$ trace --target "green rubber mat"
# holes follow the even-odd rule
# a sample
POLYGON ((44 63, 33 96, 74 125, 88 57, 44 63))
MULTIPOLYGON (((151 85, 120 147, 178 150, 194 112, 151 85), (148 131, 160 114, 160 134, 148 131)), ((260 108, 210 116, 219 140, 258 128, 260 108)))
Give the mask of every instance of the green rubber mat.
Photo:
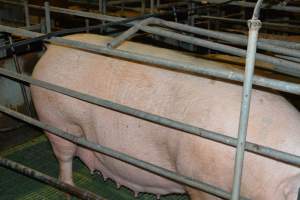
MULTIPOLYGON (((0 199, 3 200, 49 200, 66 199, 64 193, 43 183, 37 181, 18 173, 0 166, 0 199)), ((1 156, 10 159, 54 177, 58 177, 58 164, 53 154, 50 144, 44 136, 41 136, 26 143, 7 150, 0 153, 1 156)), ((103 178, 99 175, 91 175, 88 169, 80 160, 76 158, 73 165, 73 171, 75 184, 80 187, 91 191, 107 199, 131 199, 152 200, 156 199, 155 195, 144 193, 139 195, 139 198, 134 198, 132 191, 124 187, 117 189, 115 183, 110 180, 104 182, 103 178)), ((160 197, 163 200, 172 200, 170 199, 183 200, 188 199, 187 195, 168 195, 160 197)), ((77 199, 73 197, 72 200, 77 199)))

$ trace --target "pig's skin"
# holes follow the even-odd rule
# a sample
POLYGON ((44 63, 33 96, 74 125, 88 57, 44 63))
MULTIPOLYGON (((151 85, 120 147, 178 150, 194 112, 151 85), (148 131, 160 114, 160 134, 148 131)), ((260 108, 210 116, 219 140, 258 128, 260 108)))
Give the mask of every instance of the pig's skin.
MULTIPOLYGON (((242 90, 240 85, 172 71, 94 54, 64 47, 50 46, 48 50, 36 66, 33 74, 35 78, 56 84, 85 93, 107 99, 155 114, 235 137, 237 132, 242 90)), ((230 147, 131 117, 93 105, 56 93, 35 87, 31 87, 34 101, 40 120, 51 124, 59 128, 84 137, 88 140, 100 144, 179 173, 213 184, 231 192, 235 149, 230 147)), ((91 151, 82 149, 71 143, 50 134, 48 135, 60 165, 60 179, 72 184, 72 157, 78 155, 91 170, 100 170, 105 177, 111 178, 119 184, 124 185, 137 192, 148 192, 157 194, 178 193, 188 192, 192 199, 217 199, 214 197, 180 185, 121 162, 91 151)), ((300 114, 296 109, 280 96, 264 91, 254 90, 252 100, 247 140, 298 155, 300 155, 300 114)), ((300 169, 292 166, 250 153, 246 153, 242 189, 242 195, 254 199, 296 199, 297 191, 300 184, 300 169)), ((119 47, 122 49, 200 64, 211 66, 220 64, 190 57, 173 51, 128 42, 119 47)), ((110 38, 93 35, 81 34, 66 37, 71 39, 100 44, 106 43, 110 38)))

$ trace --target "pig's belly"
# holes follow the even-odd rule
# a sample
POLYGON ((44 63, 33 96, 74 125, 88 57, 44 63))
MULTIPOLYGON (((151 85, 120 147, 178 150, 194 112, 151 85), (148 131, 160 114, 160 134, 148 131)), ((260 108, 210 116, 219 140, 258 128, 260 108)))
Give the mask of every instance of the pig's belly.
MULTIPOLYGON (((175 161, 176 155, 169 155, 171 146, 167 144, 173 142, 172 137, 167 140, 167 132, 171 135, 170 131, 176 132, 176 131, 166 128, 144 121, 112 111, 95 108, 99 111, 94 112, 93 126, 87 126, 83 128, 85 132, 84 134, 88 140, 92 141, 115 150, 145 161, 154 164, 172 171, 176 171, 175 161)), ((101 172, 104 178, 109 178, 115 181, 117 185, 125 186, 131 189, 135 192, 146 192, 161 195, 172 193, 185 193, 183 186, 146 171, 96 152, 80 148, 78 152, 78 155, 83 162, 92 170, 96 170, 101 172)))

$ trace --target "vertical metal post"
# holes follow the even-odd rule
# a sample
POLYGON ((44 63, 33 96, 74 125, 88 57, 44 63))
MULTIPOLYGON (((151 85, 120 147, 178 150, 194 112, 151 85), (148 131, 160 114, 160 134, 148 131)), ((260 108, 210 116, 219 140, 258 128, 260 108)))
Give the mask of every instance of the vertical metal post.
POLYGON ((86 33, 89 33, 89 19, 87 18, 85 19, 86 33))
POLYGON ((103 0, 99 0, 99 12, 102 13, 103 13, 103 0))
POLYGON ((141 15, 144 15, 145 13, 145 8, 146 4, 145 0, 141 0, 141 15))
POLYGON ((28 1, 26 0, 24 2, 24 8, 25 20, 25 24, 28 29, 30 26, 30 17, 29 12, 28 1))
POLYGON ((253 75, 254 72, 255 58, 257 42, 258 32, 261 26, 260 20, 254 19, 248 20, 249 32, 247 51, 246 62, 245 76, 243 88, 243 92, 241 109, 239 125, 238 139, 236 152, 235 159, 234 173, 233 184, 233 188, 231 200, 239 200, 240 196, 240 192, 242 176, 243 165, 244 159, 244 154, 246 139, 248 123, 250 106, 252 87, 253 75))
POLYGON ((103 5, 102 10, 103 8, 103 14, 106 14, 107 12, 107 0, 104 0, 102 1, 103 5))
POLYGON ((154 0, 150 0, 150 13, 153 14, 154 12, 154 0))
POLYGON ((160 0, 157 0, 156 6, 157 8, 157 12, 159 12, 160 8, 160 0))
POLYGON ((51 31, 51 22, 50 11, 49 2, 45 1, 47 2, 44 2, 45 12, 45 17, 46 29, 46 33, 50 33, 51 31))
POLYGON ((122 0, 121 3, 121 16, 124 16, 124 8, 125 4, 124 0, 122 0))
MULTIPOLYGON (((20 83, 21 90, 25 105, 27 114, 30 116, 33 116, 33 112, 34 113, 31 108, 29 98, 28 100, 28 95, 24 84, 20 83)), ((17 73, 22 74, 22 71, 20 66, 18 60, 14 47, 12 45, 11 49, 13 54, 13 60, 17 73)), ((14 44, 13 43, 12 37, 10 36, 8 36, 10 45, 14 44)))

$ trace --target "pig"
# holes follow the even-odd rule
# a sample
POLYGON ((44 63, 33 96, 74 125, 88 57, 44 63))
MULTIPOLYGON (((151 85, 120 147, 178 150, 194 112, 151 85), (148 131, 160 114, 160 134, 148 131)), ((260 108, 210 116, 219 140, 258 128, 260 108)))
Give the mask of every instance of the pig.
MULTIPOLYGON (((237 137, 241 100, 242 88, 241 84, 208 77, 168 70, 158 66, 154 66, 56 45, 49 45, 47 50, 34 68, 33 77, 38 79, 101 98, 154 114, 227 135, 233 137, 237 137)), ((31 86, 32 98, 40 120, 92 142, 99 144, 178 173, 216 186, 230 192, 232 187, 235 148, 136 118, 35 86, 31 86)), ((125 186, 129 188, 137 195, 141 192, 153 193, 158 196, 173 193, 183 193, 187 192, 192 200, 220 199, 214 196, 159 176, 99 153, 94 152, 46 132, 59 163, 59 176, 60 180, 70 184, 74 184, 72 178, 72 161, 74 156, 78 156, 91 171, 100 171, 105 179, 109 178, 115 181, 118 186, 125 186)), ((271 90, 261 89, 253 89, 247 141, 266 146, 300 156, 300 115, 298 110, 282 97, 271 90)), ((295 200, 300 184, 300 171, 299 166, 289 165, 269 158, 246 152, 245 156, 241 195, 252 199, 263 200, 269 199, 278 200, 295 200)), ((127 41, 122 44, 119 49, 183 62, 212 67, 232 67, 225 64, 207 60, 180 52, 127 41)), ((67 39, 105 46, 112 38, 105 36, 89 34, 77 34, 64 37, 67 39)))

